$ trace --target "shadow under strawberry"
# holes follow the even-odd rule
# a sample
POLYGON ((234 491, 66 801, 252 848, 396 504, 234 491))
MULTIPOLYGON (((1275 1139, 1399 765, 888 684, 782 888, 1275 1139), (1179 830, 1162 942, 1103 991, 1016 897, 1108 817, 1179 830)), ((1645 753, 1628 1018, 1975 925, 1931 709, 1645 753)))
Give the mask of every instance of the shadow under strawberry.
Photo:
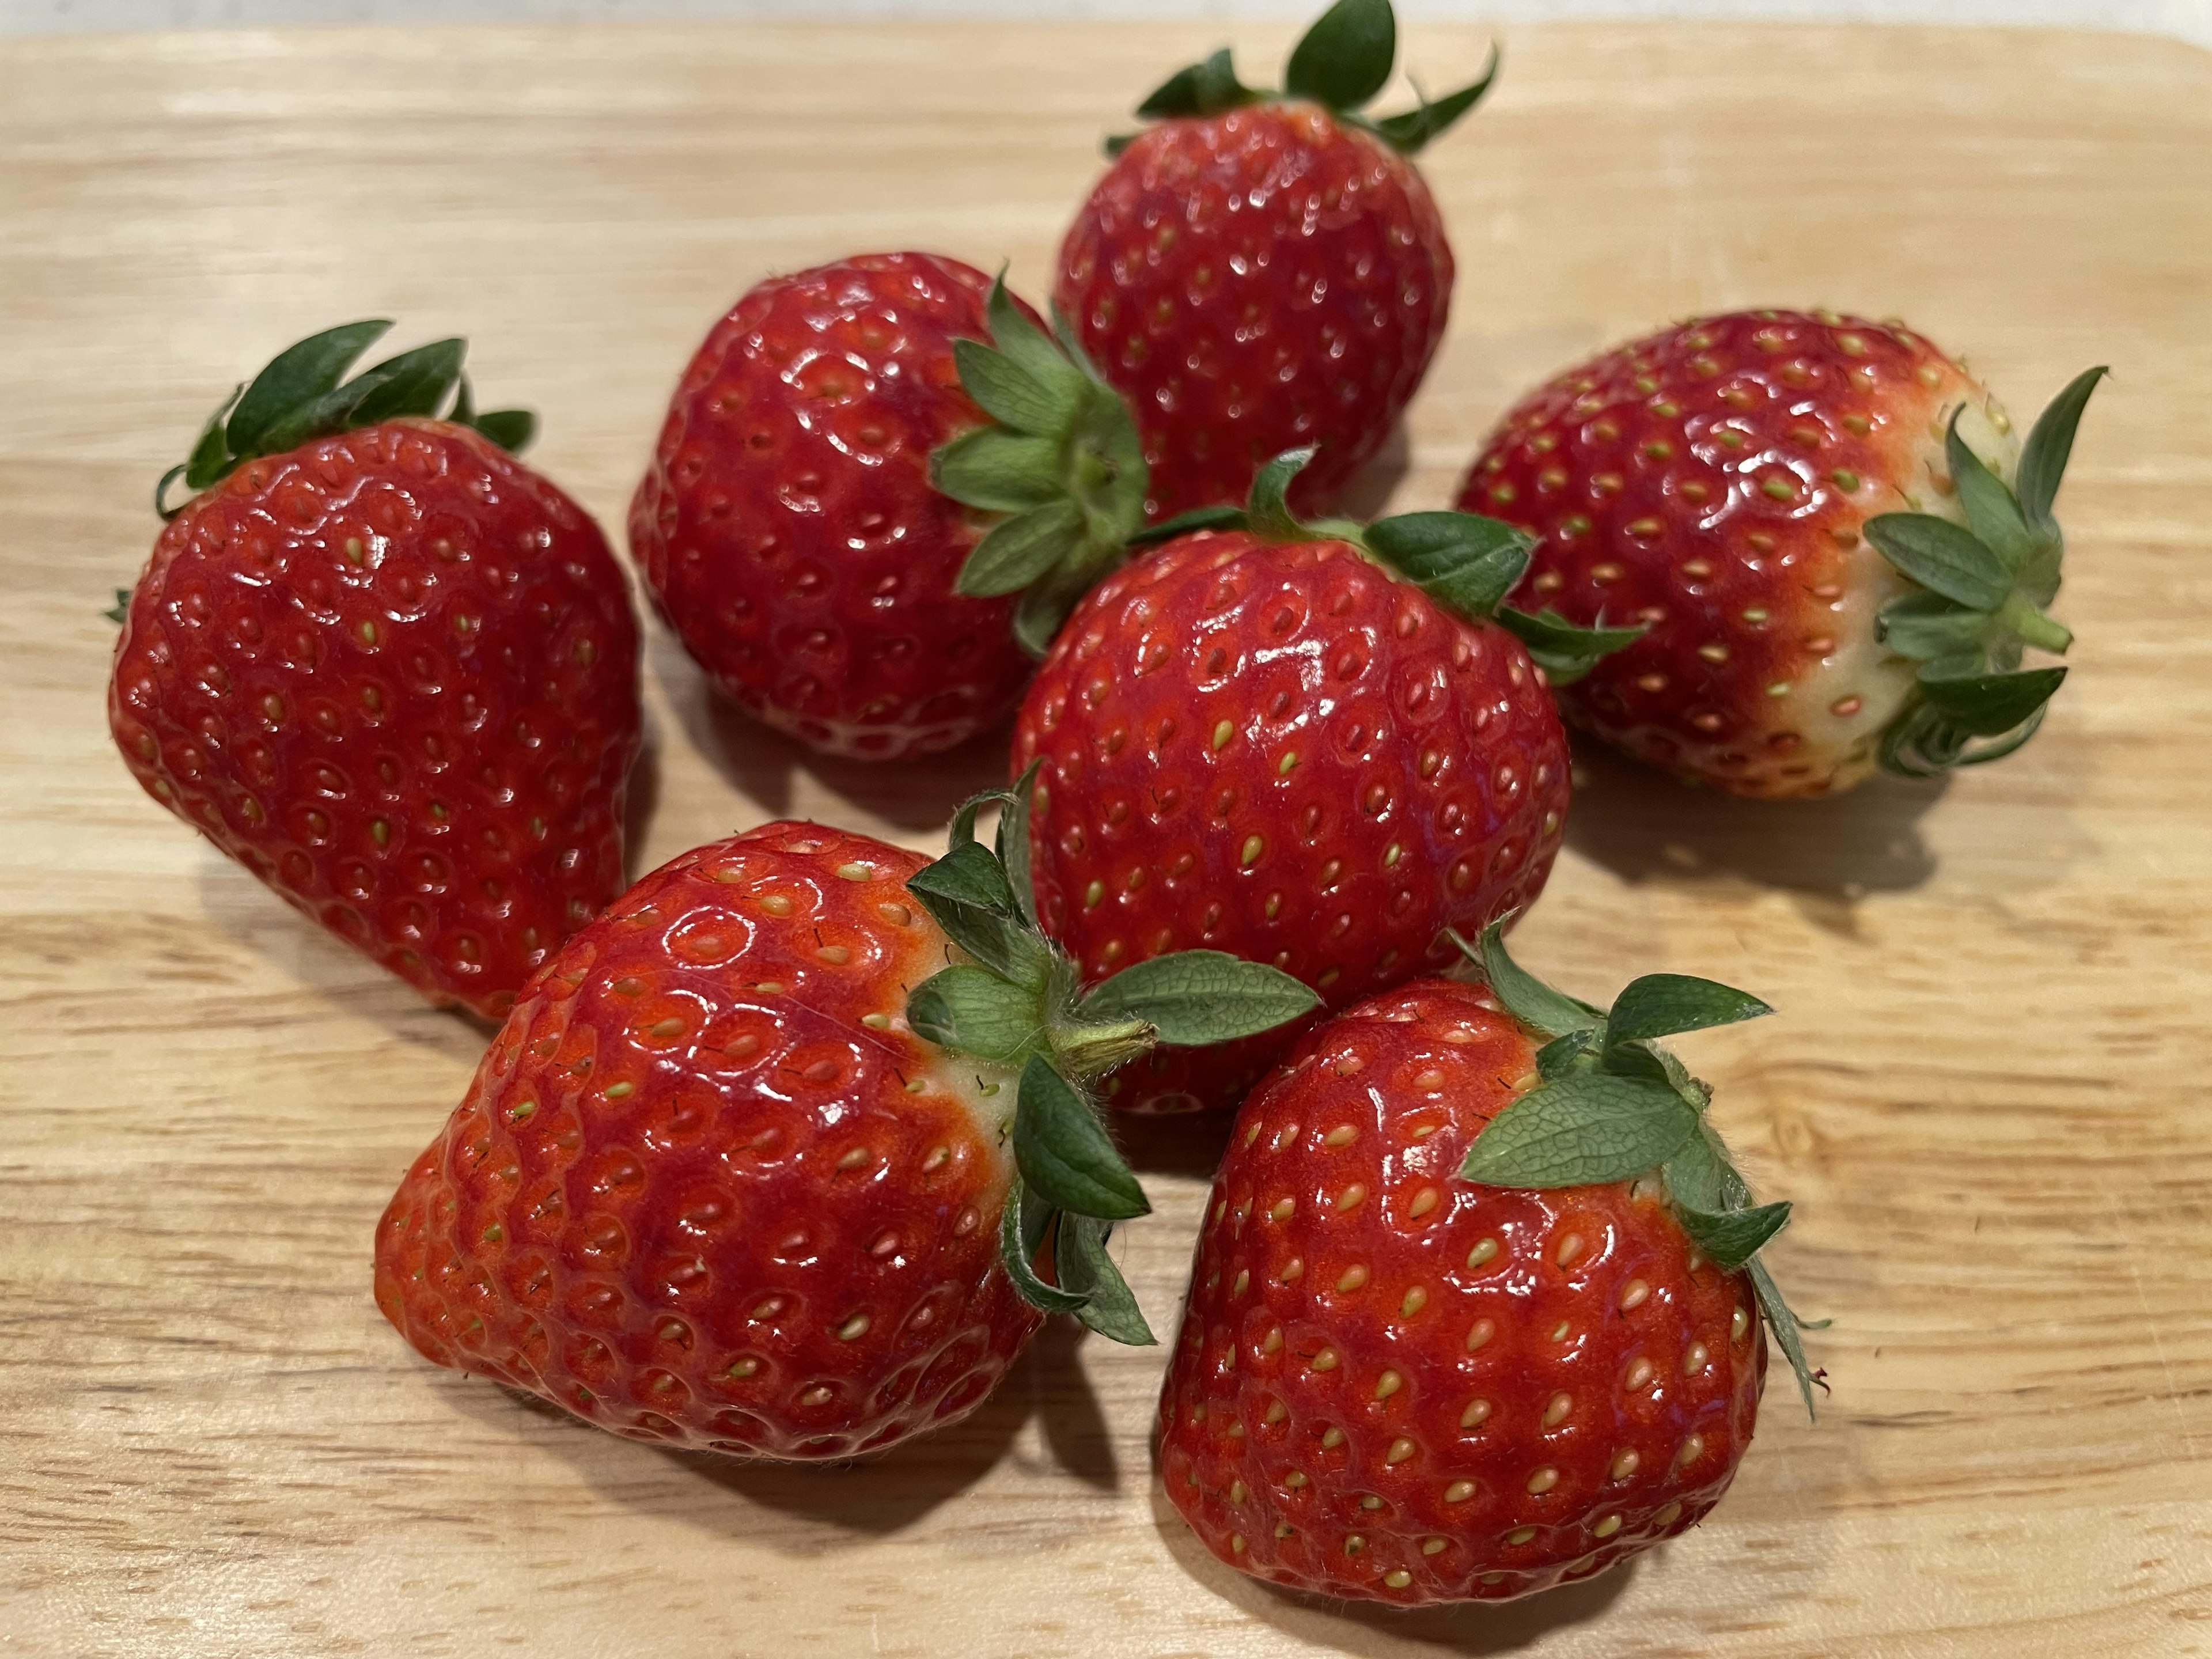
POLYGON ((1407 1653, 1409 1644, 1432 1647, 1467 1658, 1522 1652, 1557 1632, 1600 1619, 1627 1589, 1641 1565, 1632 1558, 1604 1572, 1525 1599, 1501 1603, 1466 1602, 1417 1610, 1322 1597, 1278 1587, 1226 1567, 1199 1542, 1155 1479, 1150 1493, 1153 1523, 1178 1566, 1245 1613, 1282 1632, 1287 1638, 1337 1653, 1391 1659, 1407 1653))
POLYGON ((890 766, 828 756, 754 720, 719 694, 672 641, 662 635, 650 641, 647 670, 661 682, 671 710, 693 745, 731 786, 771 817, 806 814, 799 781, 807 775, 859 810, 900 829, 932 831, 942 826, 966 798, 1004 783, 1010 734, 1006 725, 957 747, 909 764, 890 766))
POLYGON ((1735 878, 1796 896, 1810 919, 1833 932, 1854 933, 1853 907, 1869 893, 1907 891, 1919 887, 1935 874, 1938 859, 1922 833, 1921 821, 1950 787, 1948 777, 1921 781, 1884 776, 1856 791, 1818 803, 1747 800, 1678 783, 1579 736, 1575 744, 1576 790, 1565 827, 1566 845, 1631 883, 1691 884, 1735 878))

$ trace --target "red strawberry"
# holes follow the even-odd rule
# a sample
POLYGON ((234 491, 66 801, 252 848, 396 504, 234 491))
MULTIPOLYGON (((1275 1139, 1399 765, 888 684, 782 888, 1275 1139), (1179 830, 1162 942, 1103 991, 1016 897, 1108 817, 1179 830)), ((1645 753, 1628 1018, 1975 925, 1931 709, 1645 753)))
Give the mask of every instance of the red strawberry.
POLYGON ((1212 1188, 1184 1320, 1160 1401, 1159 1463, 1167 1493, 1210 1550, 1241 1571, 1309 1591, 1407 1604, 1518 1596, 1595 1573, 1699 1521, 1724 1492, 1751 1438, 1766 1359, 1760 1310, 1811 1396, 1795 1322, 1753 1253, 1787 1220, 1788 1205, 1753 1206, 1702 1115, 1709 1095, 1652 1038, 1767 1012, 1756 1000, 1709 982, 1662 975, 1634 982, 1607 1016, 1539 985, 1507 961, 1493 930, 1484 943, 1495 989, 1431 978, 1373 999, 1317 1028, 1246 1103, 1212 1188))
POLYGON ((291 348, 216 412, 180 474, 197 494, 169 518, 136 590, 118 594, 119 635, 109 693, 110 726, 126 763, 149 792, 299 908, 430 996, 495 1018, 563 939, 622 890, 625 781, 640 743, 636 632, 623 580, 595 523, 552 483, 511 458, 534 423, 520 411, 475 414, 461 373, 463 343, 449 339, 401 355, 339 384, 348 368, 390 325, 376 320, 335 328, 291 348))
POLYGON ((1012 713, 1030 669, 1016 628, 1041 647, 1058 615, 1141 522, 1142 463, 1118 401, 985 276, 959 262, 919 252, 862 256, 760 283, 714 327, 684 374, 630 514, 631 546, 662 615, 722 690, 751 715, 830 753, 884 760, 943 750, 994 726, 1012 713), (953 494, 939 494, 932 459, 949 443, 953 494), (987 538, 990 518, 969 507, 1017 513, 1006 532, 987 538), (1036 582, 1041 597, 1025 611, 1005 596, 1036 582))
MULTIPOLYGON (((1358 526, 1298 526, 1283 508, 1283 486, 1301 458, 1294 453, 1261 474, 1245 527, 1181 535, 1110 576, 1074 612, 1032 686, 1016 727, 1015 766, 1043 762, 1033 811, 1036 896, 1046 928, 1094 979, 1164 951, 1200 945, 1275 964, 1339 1007, 1449 959, 1444 928, 1475 929, 1535 898, 1559 850, 1568 796, 1568 753, 1544 672, 1505 623, 1530 630, 1551 669, 1571 675, 1583 665, 1550 622, 1497 609, 1526 562, 1525 540, 1504 526, 1466 515, 1425 513, 1358 526)), ((1201 1055, 1164 1048, 1109 1085, 1109 1099, 1127 1110, 1171 1111, 1235 1103, 1285 1045, 1281 1033, 1201 1055)))
POLYGON ((2049 509, 2097 368, 2062 392, 2021 451, 2002 410, 1964 369, 1905 327, 1821 313, 1763 311, 1702 319, 1623 347, 1555 379, 1508 415, 1468 476, 1461 505, 1517 523, 1538 535, 1533 591, 1572 621, 1641 622, 1648 631, 1561 699, 1571 720, 1643 760, 1737 794, 1812 797, 1852 787, 1881 765, 1916 775, 1998 757, 2031 736, 2064 669, 2021 669, 2023 646, 2063 653, 2071 635, 2042 611, 2057 591, 2062 539, 2049 509))
POLYGON ((635 1438, 791 1458, 836 1457, 874 1449, 964 1414, 983 1398, 1039 1323, 1038 1306, 1069 1310, 1124 1341, 1152 1340, 1103 1247, 1108 1225, 1145 1211, 1144 1196, 1082 1095, 1081 1079, 1166 1032, 1242 1034, 1304 1010, 1310 996, 1251 965, 1188 957, 1077 1001, 1066 966, 1026 923, 999 861, 967 837, 971 806, 939 864, 870 839, 805 823, 774 823, 690 852, 648 876, 570 942, 515 1006, 451 1121, 404 1179, 377 1230, 375 1293, 385 1315, 426 1358, 532 1391, 592 1422, 635 1438), (1048 1248, 1057 1284, 1042 1281, 1031 1262, 1048 1248))
POLYGON ((1495 71, 1437 103, 1379 120, 1357 113, 1389 81, 1396 44, 1389 0, 1339 0, 1292 52, 1279 94, 1239 85, 1226 50, 1170 77, 1137 111, 1158 122, 1128 140, 1074 219, 1061 249, 1056 297, 1090 354, 1135 409, 1152 475, 1151 512, 1158 517, 1244 497, 1262 464, 1288 447, 1318 447, 1295 499, 1303 508, 1324 509, 1381 445, 1421 380, 1443 337, 1455 268, 1435 203, 1409 157, 1476 103, 1495 71))

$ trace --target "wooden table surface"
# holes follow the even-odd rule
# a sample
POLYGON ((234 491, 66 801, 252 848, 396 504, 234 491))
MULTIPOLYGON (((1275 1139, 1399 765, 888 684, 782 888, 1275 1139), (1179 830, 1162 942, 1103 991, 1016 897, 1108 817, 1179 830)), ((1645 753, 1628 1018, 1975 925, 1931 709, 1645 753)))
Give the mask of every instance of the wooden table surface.
MULTIPOLYGON (((1203 1557, 1154 1494, 1146 1438, 1161 1358, 1051 1329, 969 1422, 861 1468, 790 1469, 679 1457, 619 1441, 416 1359, 370 1302, 369 1231, 397 1176, 460 1094, 483 1038, 316 933, 137 791, 106 739, 107 592, 134 579, 155 532, 148 492, 223 389, 284 343, 343 318, 394 314, 407 341, 465 331, 483 395, 543 411, 538 461, 616 526, 679 364, 714 315, 757 276, 857 250, 920 246, 1012 269, 1030 293, 1120 112, 1213 27, 912 27, 200 35, 11 42, 0 49, 0 1655, 159 1656, 1020 1655, 2069 1656, 2212 1654, 2212 56, 2142 37, 1721 27, 1516 29, 1498 96, 1426 160, 1460 256, 1450 338, 1368 498, 1433 506, 1514 391, 1613 338, 1701 307, 1818 303, 1907 318, 1970 359, 2024 415, 2087 362, 2110 361, 2065 490, 2075 672, 2041 737, 2008 763, 1935 787, 1882 781, 1832 804, 1765 807, 1710 798, 1586 753, 1565 854, 1522 936, 1523 958, 1590 996, 1655 967, 1704 972, 1767 994, 1782 1018, 1684 1043, 1758 1174, 1802 1206, 1777 1255, 1835 1392, 1816 1429, 1778 1385, 1731 1498, 1702 1529, 1599 1581, 1517 1607, 1396 1615, 1278 1596, 1203 1557)), ((637 867, 772 813, 811 814, 931 845, 951 802, 1000 763, 988 744, 915 775, 815 761, 721 708, 656 628, 637 867)), ((1171 1330, 1210 1149, 1187 1130, 1138 1139, 1159 1214, 1126 1231, 1128 1271, 1155 1325, 1171 1330)), ((1485 36, 1415 26, 1407 45, 1433 87, 1476 65, 1485 36)), ((1285 31, 1239 36, 1253 70, 1279 61, 1285 31)))

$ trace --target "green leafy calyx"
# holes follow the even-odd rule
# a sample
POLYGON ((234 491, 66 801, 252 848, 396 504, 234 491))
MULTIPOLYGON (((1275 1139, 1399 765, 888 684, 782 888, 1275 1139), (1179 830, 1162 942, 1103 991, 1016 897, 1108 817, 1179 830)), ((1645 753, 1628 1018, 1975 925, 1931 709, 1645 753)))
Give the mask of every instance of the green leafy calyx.
POLYGON ((932 481, 939 492, 968 507, 1000 516, 966 559, 956 584, 958 592, 977 598, 1019 593, 1014 631, 1025 649, 1039 657, 1080 594, 1119 560, 1142 525, 1149 478, 1137 428, 1121 397, 1100 377, 1057 311, 1052 334, 1040 328, 1007 294, 1002 275, 992 288, 986 309, 993 341, 957 340, 954 350, 963 388, 992 421, 942 445, 932 456, 932 481))
POLYGON ((1658 1042, 1663 1037, 1765 1016, 1771 1008, 1742 991, 1689 975, 1653 975, 1634 980, 1605 1011, 1547 987, 1514 962, 1503 945, 1503 921, 1491 925, 1476 945, 1452 935, 1464 954, 1480 968, 1501 1005, 1524 1026, 1550 1039, 1537 1054, 1537 1080, 1483 1127, 1460 1170, 1462 1179, 1504 1188, 1542 1188, 1613 1182, 1657 1176, 1674 1216, 1694 1246, 1726 1271, 1747 1270, 1768 1328, 1793 1368, 1809 1414, 1817 1376, 1807 1364, 1798 1334, 1806 1326, 1789 1310, 1758 1254, 1790 1218, 1787 1202, 1758 1205, 1705 1115, 1711 1091, 1658 1042))
POLYGON ((1868 540, 1918 589, 1887 605, 1877 620, 1877 638, 1917 665, 1914 696, 1883 733, 1882 763, 1905 776, 1928 776, 2008 755, 2033 736, 2067 671, 2063 665, 2022 667, 2027 647, 2063 655, 2073 636, 2045 611, 2059 589, 2063 535, 2051 511, 2083 410, 2105 368, 2079 374, 2046 408, 2027 440, 2013 485, 2008 486, 1963 441, 1955 413, 1946 435, 1947 460, 1966 525, 1917 511, 1877 515, 1863 526, 1868 540))
POLYGON ((364 351, 392 325, 386 319, 369 319, 338 326, 299 342, 272 360, 251 383, 234 389, 205 425, 187 461, 165 473, 155 490, 155 507, 165 520, 176 514, 165 501, 170 486, 181 477, 188 491, 205 490, 249 459, 286 452, 310 441, 403 416, 443 417, 476 430, 501 447, 519 452, 535 434, 535 416, 520 410, 477 412, 462 368, 466 347, 459 338, 434 342, 383 361, 348 380, 345 374, 364 351))
POLYGON ((1339 540, 1348 542, 1463 619, 1493 621, 1517 636, 1553 684, 1571 684, 1606 656, 1639 638, 1644 628, 1578 627, 1549 609, 1531 614, 1503 603, 1530 564, 1534 540, 1520 529, 1480 515, 1453 511, 1418 512, 1362 524, 1345 520, 1299 520, 1286 506, 1288 486, 1316 452, 1305 447, 1278 455, 1258 471, 1245 507, 1210 506, 1146 527, 1133 539, 1142 545, 1203 530, 1243 529, 1273 541, 1339 540))
POLYGON ((1072 1312, 1101 1334, 1127 1343, 1154 1340, 1104 1247, 1112 1224, 1148 1212, 1145 1193, 1112 1141, 1090 1081, 1163 1042, 1196 1047, 1257 1034, 1311 1012, 1319 1001, 1312 991, 1279 969, 1212 951, 1180 952, 1136 964, 1084 993, 1074 963, 1038 929, 1030 882, 1029 812, 1037 769, 1034 765, 1012 787, 977 795, 956 813, 946 854, 915 874, 907 886, 971 961, 953 963, 911 990, 906 1011, 909 1027, 930 1042, 1016 1070, 1020 1077, 1010 1139, 1019 1172, 1000 1228, 1001 1255, 1010 1278, 1024 1297, 1048 1311, 1072 1312), (993 847, 975 840, 975 818, 987 805, 1000 809, 993 847), (1056 1284, 1045 1284, 1035 1264, 1049 1237, 1056 1284))
MULTIPOLYGON (((1499 62, 1495 46, 1481 76, 1470 84, 1433 101, 1416 87, 1419 101, 1413 109, 1380 118, 1362 112, 1389 81, 1396 52, 1396 24, 1390 0, 1338 0, 1309 29, 1291 52, 1279 92, 1245 86, 1239 81, 1227 47, 1174 73, 1139 105, 1135 113, 1146 119, 1203 118, 1251 103, 1284 98, 1322 104, 1340 120, 1370 132, 1402 154, 1416 153, 1473 108, 1493 83, 1499 62)), ((1108 140, 1109 155, 1118 155, 1133 139, 1125 134, 1108 140)))

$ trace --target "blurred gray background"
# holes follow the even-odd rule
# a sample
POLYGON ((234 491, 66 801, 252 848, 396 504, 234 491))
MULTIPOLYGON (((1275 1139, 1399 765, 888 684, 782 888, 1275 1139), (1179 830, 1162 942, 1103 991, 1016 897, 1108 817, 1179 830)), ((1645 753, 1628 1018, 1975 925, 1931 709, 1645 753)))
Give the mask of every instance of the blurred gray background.
MULTIPOLYGON (((1062 19, 1188 18, 1303 20, 1321 9, 1317 0, 0 0, 0 34, 325 23, 730 20, 733 19, 818 20, 937 16, 1062 19)), ((2212 47, 2212 0, 1398 0, 1401 17, 1508 21, 1660 15, 2104 27, 2160 33, 2212 47)))

